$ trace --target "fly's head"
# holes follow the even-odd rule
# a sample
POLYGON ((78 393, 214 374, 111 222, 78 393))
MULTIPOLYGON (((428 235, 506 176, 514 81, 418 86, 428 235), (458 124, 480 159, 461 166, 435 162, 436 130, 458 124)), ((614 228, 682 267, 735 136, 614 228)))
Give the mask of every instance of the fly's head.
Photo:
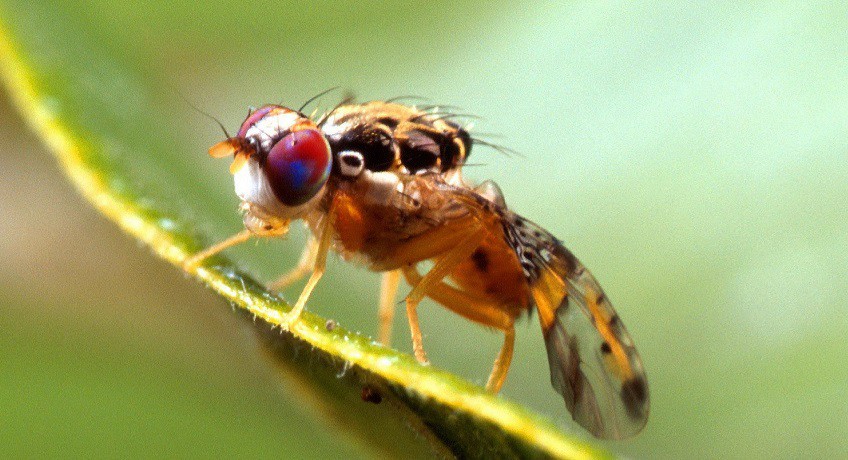
POLYGON ((230 170, 234 177, 235 191, 243 203, 242 207, 246 211, 245 222, 249 229, 258 231, 284 233, 290 221, 301 216, 318 202, 323 194, 332 167, 332 155, 330 146, 322 133, 312 120, 299 112, 278 105, 266 105, 249 114, 236 134, 212 146, 208 153, 213 157, 220 158, 232 155, 233 159, 230 170))

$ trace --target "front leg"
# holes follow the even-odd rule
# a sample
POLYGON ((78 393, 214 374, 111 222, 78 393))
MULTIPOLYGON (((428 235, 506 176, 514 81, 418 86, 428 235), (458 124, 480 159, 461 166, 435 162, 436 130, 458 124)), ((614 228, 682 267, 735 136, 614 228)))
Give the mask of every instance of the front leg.
POLYGON ((253 237, 279 237, 284 235, 288 232, 290 221, 277 219, 273 221, 268 221, 254 215, 244 202, 241 208, 246 211, 243 219, 245 226, 244 230, 189 257, 183 263, 183 269, 189 272, 193 272, 204 260, 229 248, 238 245, 247 241, 253 237))
POLYGON ((316 238, 310 237, 296 267, 283 275, 273 282, 268 284, 267 289, 274 291, 280 291, 304 277, 314 267, 318 245, 316 238))
POLYGON ((292 310, 281 319, 281 327, 288 330, 299 318, 311 293, 324 273, 326 265, 327 255, 331 245, 334 232, 335 210, 335 199, 319 225, 318 231, 315 236, 318 240, 318 245, 315 254, 315 262, 313 268, 312 273, 292 310))
POLYGON ((183 263, 184 270, 191 272, 195 271, 202 261, 224 250, 247 241, 255 235, 250 230, 245 229, 240 232, 201 251, 186 259, 183 263))

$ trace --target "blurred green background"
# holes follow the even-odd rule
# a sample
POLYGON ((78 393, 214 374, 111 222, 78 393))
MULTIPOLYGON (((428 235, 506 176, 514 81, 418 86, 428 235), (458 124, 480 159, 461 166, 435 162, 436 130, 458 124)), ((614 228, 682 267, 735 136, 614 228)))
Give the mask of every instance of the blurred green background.
MULTIPOLYGON (((214 124, 181 101, 180 94, 234 130, 249 106, 280 101, 293 106, 337 84, 366 100, 413 94, 482 116, 473 131, 499 134, 498 142, 525 154, 511 159, 485 148, 474 148, 468 178, 496 180, 512 208, 558 235, 599 278, 631 332, 645 361, 652 393, 652 415, 645 432, 630 441, 605 444, 614 452, 635 457, 676 458, 837 456, 848 454, 848 291, 848 9, 841 3, 592 3, 458 2, 393 5, 378 2, 245 5, 241 2, 158 4, 123 4, 102 0, 37 4, 4 2, 13 31, 32 18, 55 22, 59 31, 79 31, 143 76, 145 95, 126 92, 122 81, 102 88, 105 98, 125 99, 129 113, 137 100, 154 99, 181 142, 167 161, 139 157, 138 165, 154 184, 157 170, 177 170, 196 191, 181 204, 214 240, 240 229, 227 163, 209 160, 204 151, 221 136, 214 124)), ((286 457, 367 456, 367 449, 339 434, 299 404, 258 353, 251 334, 222 301, 141 248, 95 212, 67 183, 55 161, 25 128, 5 95, 0 96, 0 164, 2 168, 0 273, 0 452, 4 456, 249 456, 286 457)), ((434 364, 483 384, 501 338, 430 304, 420 309, 427 347, 434 364)), ((519 325, 515 362, 502 394, 547 415, 567 431, 589 438, 573 423, 550 385, 544 348, 535 318, 519 325)), ((378 276, 334 259, 309 308, 361 333, 375 335, 378 276)), ((283 242, 263 242, 230 252, 261 279, 270 279, 295 263, 303 242, 302 231, 283 242)), ((397 315, 394 346, 411 350, 404 315, 397 315)), ((322 107, 332 107, 340 94, 323 97, 322 107)))

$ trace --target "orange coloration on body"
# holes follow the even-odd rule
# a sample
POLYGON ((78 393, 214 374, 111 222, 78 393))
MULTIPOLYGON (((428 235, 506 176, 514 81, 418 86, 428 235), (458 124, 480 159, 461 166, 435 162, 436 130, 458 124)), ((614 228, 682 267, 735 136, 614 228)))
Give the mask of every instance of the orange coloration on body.
POLYGON ((466 291, 494 301, 510 309, 520 310, 529 307, 530 291, 514 251, 504 241, 501 230, 497 229, 498 233, 489 232, 483 242, 470 257, 457 265, 450 276, 457 286, 466 291))
POLYGON ((238 134, 214 145, 208 152, 214 158, 233 157, 232 173, 248 165, 254 169, 235 177, 247 230, 194 256, 185 263, 190 268, 211 255, 255 236, 284 236, 292 219, 304 219, 313 235, 297 267, 270 286, 276 290, 307 274, 311 275, 292 310, 281 323, 284 329, 294 325, 324 271, 328 251, 335 250, 345 259, 363 263, 371 270, 385 273, 380 305, 380 341, 388 347, 399 277, 404 276, 412 288, 405 300, 415 358, 428 364, 418 314, 419 301, 428 297, 464 318, 503 333, 504 340, 485 387, 498 393, 505 380, 513 358, 516 319, 536 306, 548 354, 552 385, 562 396, 574 419, 597 437, 620 439, 637 434, 647 422, 649 398, 644 368, 628 334, 594 277, 560 241, 543 229, 509 210, 497 185, 490 181, 475 187, 462 180, 461 171, 473 142, 487 143, 472 138, 466 130, 437 113, 389 102, 376 101, 362 104, 341 104, 317 120, 282 106, 269 105, 249 113, 238 134), (281 162, 291 167, 300 157, 290 149, 273 150, 282 138, 302 130, 315 130, 324 136, 324 147, 315 158, 328 155, 334 167, 305 195, 287 205, 267 189, 287 184, 288 176, 267 160, 269 154, 286 155, 281 162), (432 265, 425 273, 418 271, 421 262, 432 265))
MULTIPOLYGON (((467 236, 470 225, 474 225, 469 217, 445 223, 426 233, 409 238, 396 239, 392 241, 383 241, 384 244, 380 245, 377 261, 384 270, 400 268, 412 264, 437 258, 449 251, 462 241, 467 236)), ((374 234, 379 234, 375 230, 374 234)))
POLYGON ((366 234, 370 225, 366 216, 362 213, 361 208, 350 195, 343 193, 339 193, 336 197, 336 217, 334 227, 335 232, 346 251, 355 252, 361 250, 365 242, 366 234))

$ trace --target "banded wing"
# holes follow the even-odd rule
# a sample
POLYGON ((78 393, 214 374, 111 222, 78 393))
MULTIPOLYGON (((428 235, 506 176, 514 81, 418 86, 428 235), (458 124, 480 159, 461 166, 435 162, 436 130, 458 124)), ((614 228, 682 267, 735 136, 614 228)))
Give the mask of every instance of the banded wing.
POLYGON ((575 421, 599 438, 623 439, 635 435, 645 426, 649 411, 649 396, 645 373, 639 356, 627 331, 596 280, 566 247, 546 231, 508 211, 504 225, 508 241, 516 251, 530 285, 534 301, 538 311, 548 353, 552 385, 563 397, 575 421))
POLYGON ((490 197, 485 194, 486 189, 472 190, 447 184, 438 179, 432 181, 433 186, 460 208, 480 219, 500 222, 507 243, 515 251, 530 288, 539 316, 546 344, 553 387, 562 395, 575 421, 599 438, 621 439, 636 435, 646 424, 649 411, 649 394, 643 365, 630 336, 596 280, 566 247, 548 232, 507 209, 497 193, 490 197))

